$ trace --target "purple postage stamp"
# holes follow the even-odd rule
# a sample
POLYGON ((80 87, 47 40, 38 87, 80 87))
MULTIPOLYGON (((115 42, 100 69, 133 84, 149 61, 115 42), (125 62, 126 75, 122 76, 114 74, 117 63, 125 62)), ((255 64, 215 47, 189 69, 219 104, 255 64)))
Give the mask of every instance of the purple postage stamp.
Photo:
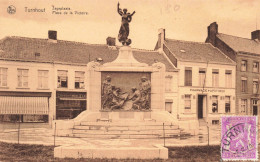
POLYGON ((257 134, 257 116, 222 116, 221 119, 221 158, 224 160, 258 160, 258 152, 257 148, 258 144, 257 139, 258 139, 257 134))

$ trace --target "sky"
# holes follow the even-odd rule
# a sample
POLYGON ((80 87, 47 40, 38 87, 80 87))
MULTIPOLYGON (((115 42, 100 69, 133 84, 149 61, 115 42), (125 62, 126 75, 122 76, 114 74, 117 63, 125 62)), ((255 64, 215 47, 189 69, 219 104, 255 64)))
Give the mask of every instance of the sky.
MULTIPOLYGON (((46 39, 48 36, 48 30, 57 30, 58 40, 65 40, 89 43, 92 44, 106 44, 106 37, 117 37, 121 23, 121 18, 117 11, 117 3, 120 2, 120 8, 127 8, 129 13, 136 12, 133 17, 130 23, 130 32, 129 37, 132 41, 131 47, 145 49, 153 50, 158 38, 158 29, 163 27, 166 31, 166 37, 172 39, 202 42, 206 41, 207 33, 207 26, 213 22, 218 22, 219 32, 222 33, 247 38, 251 38, 251 32, 260 28, 260 0, 0 0, 0 40, 7 36, 16 36, 36 38, 42 38, 46 39), (14 14, 9 14, 6 9, 11 5, 15 7, 16 11, 14 14), (61 10, 61 14, 55 14, 53 8, 63 8, 69 8, 69 10, 61 10), (45 10, 45 12, 26 12, 26 7, 29 9, 38 9, 45 10), (82 15, 75 14, 75 11, 87 13, 82 15)), ((117 40, 117 45, 121 44, 117 40)))

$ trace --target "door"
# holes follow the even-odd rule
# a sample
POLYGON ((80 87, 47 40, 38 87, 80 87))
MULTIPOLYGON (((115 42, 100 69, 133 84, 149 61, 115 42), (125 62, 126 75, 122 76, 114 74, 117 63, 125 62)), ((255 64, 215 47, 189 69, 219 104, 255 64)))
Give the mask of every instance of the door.
POLYGON ((258 107, 257 106, 253 106, 253 115, 257 115, 257 111, 258 107))
POLYGON ((258 111, 257 100, 253 100, 253 115, 258 115, 258 111))
POLYGON ((198 117, 199 119, 203 118, 203 95, 198 95, 198 117))

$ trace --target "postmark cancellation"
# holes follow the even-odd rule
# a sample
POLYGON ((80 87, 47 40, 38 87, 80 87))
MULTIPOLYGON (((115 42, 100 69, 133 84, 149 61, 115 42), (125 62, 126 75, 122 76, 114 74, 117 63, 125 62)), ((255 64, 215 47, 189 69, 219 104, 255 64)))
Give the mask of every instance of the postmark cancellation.
POLYGON ((258 143, 257 138, 258 133, 257 127, 258 129, 257 122, 257 117, 255 116, 222 116, 221 119, 221 158, 224 160, 258 160, 258 143))

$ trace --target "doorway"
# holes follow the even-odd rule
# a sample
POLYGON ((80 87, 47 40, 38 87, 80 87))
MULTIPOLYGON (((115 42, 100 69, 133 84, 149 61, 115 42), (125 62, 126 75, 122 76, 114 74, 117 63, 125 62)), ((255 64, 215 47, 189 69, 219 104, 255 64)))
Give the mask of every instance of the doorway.
POLYGON ((258 115, 258 111, 257 100, 253 100, 253 115, 258 115))
POLYGON ((198 119, 202 119, 203 117, 203 97, 205 96, 201 95, 198 95, 198 119))

